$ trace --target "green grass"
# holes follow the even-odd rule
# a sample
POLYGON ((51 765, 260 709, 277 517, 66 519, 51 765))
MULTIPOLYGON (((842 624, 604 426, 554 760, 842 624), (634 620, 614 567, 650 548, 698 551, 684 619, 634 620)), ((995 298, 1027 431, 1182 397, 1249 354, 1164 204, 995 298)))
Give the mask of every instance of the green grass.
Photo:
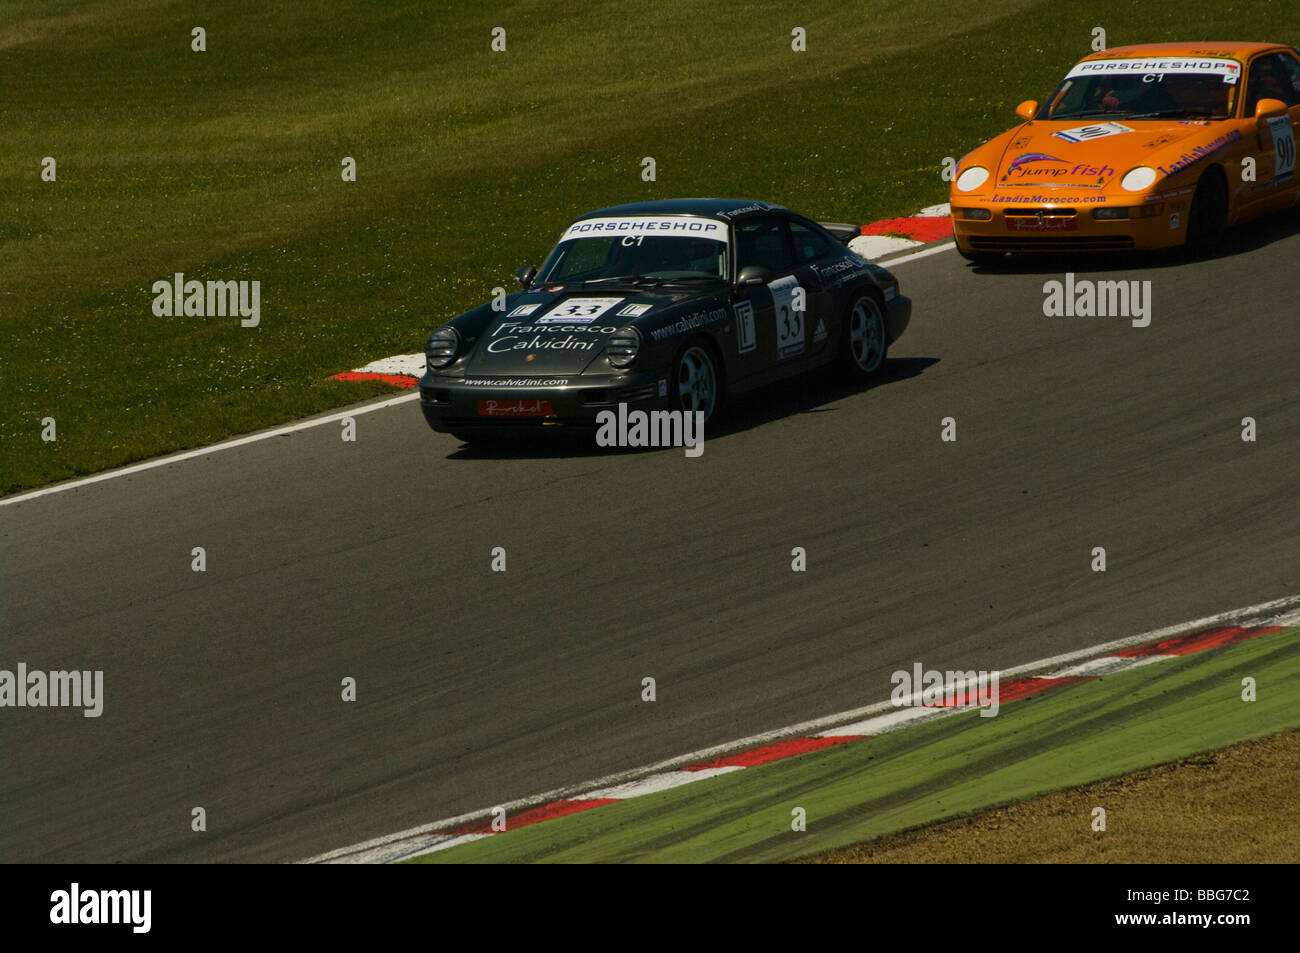
POLYGON ((590 208, 647 198, 713 194, 770 199, 823 219, 858 222, 907 213, 946 198, 939 166, 1013 123, 1014 103, 1047 93, 1068 65, 1088 50, 1094 21, 1104 22, 1111 44, 1198 36, 1298 37, 1300 9, 1287 4, 1142 3, 1095 15, 1045 0, 971 0, 960 8, 882 0, 867 5, 606 0, 574 10, 537 0, 501 4, 225 2, 201 13, 165 0, 9 1, 0 7, 0 169, 6 185, 0 200, 0 490, 5 492, 200 444, 377 393, 381 385, 334 383, 328 375, 389 354, 418 351, 430 327, 483 300, 525 260, 540 261, 567 220, 590 208), (235 319, 153 317, 151 284, 178 271, 192 278, 262 281, 262 326, 244 330, 235 319), (507 53, 488 51, 494 26, 507 28, 507 53), (358 182, 341 182, 341 157, 357 158, 358 182), (190 52, 190 29, 207 29, 207 53, 190 52), (790 30, 805 27, 809 52, 792 53, 790 30), (58 160, 58 182, 39 179, 43 156, 58 160), (657 182, 641 181, 641 157, 657 159, 657 182), (58 441, 42 442, 40 421, 56 418, 58 441))
POLYGON ((1109 777, 1300 726, 1300 629, 1292 629, 1223 648, 1159 663, 1006 704, 995 719, 964 713, 831 749, 722 776, 505 833, 418 858, 414 862, 772 862, 821 852, 1033 796, 1109 777), (1242 678, 1256 679, 1257 701, 1242 702, 1242 678), (807 831, 791 831, 792 808, 806 810, 807 831))

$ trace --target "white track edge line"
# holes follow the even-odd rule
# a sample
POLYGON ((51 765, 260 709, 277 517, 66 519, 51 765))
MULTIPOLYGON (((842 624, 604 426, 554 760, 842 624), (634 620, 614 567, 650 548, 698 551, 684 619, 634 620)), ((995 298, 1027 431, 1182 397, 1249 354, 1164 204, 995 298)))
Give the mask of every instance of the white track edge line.
MULTIPOLYGON (((895 708, 892 701, 884 701, 703 749, 650 765, 567 786, 497 805, 509 812, 557 800, 579 797, 586 792, 610 787, 652 774, 802 734, 809 734, 895 708)), ((1057 655, 1002 671, 1001 678, 1059 666, 1077 659, 1106 654, 1116 649, 1161 640, 1177 634, 1230 621, 1245 621, 1254 617, 1300 607, 1300 594, 1297 594, 1168 626, 1083 649, 1057 655)), ((364 853, 407 839, 426 835, 484 817, 490 813, 491 808, 477 810, 305 858, 297 863, 322 863, 364 853)))
POLYGON ((945 251, 955 249, 955 241, 947 240, 941 244, 918 251, 905 254, 899 257, 885 257, 873 263, 882 266, 895 265, 932 255, 945 251))
MULTIPOLYGON (((345 416, 353 416, 378 410, 417 398, 418 392, 385 399, 377 403, 361 405, 353 409, 337 412, 324 417, 312 418, 272 430, 255 433, 205 447, 192 449, 115 469, 58 483, 53 485, 0 498, 0 507, 14 504, 41 497, 187 460, 223 450, 230 449, 340 420, 345 416)), ((955 243, 949 242, 935 247, 893 258, 887 256, 874 264, 897 264, 928 256, 955 247, 955 243)))
POLYGON ((180 452, 88 476, 74 479, 0 499, 1 507, 160 467, 213 453, 312 428, 336 421, 348 416, 355 416, 380 410, 418 398, 418 390, 394 397, 385 398, 377 402, 359 405, 321 417, 314 417, 270 430, 258 432, 212 445, 180 452))

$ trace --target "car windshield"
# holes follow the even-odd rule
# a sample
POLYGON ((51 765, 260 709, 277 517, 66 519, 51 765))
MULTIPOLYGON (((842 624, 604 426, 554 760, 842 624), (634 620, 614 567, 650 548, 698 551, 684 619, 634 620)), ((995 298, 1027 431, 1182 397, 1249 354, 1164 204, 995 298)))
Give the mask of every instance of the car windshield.
POLYGON ((539 270, 536 281, 540 283, 591 284, 652 284, 682 281, 721 281, 727 278, 727 224, 715 220, 685 216, 648 217, 647 216, 579 220, 569 227, 539 270))
MULTIPOLYGON (((1196 59, 1109 59, 1084 61, 1073 69, 1050 99, 1045 118, 1057 120, 1121 121, 1125 119, 1189 119, 1222 120, 1233 116, 1241 72, 1240 64, 1234 60, 1212 58, 1196 59)), ((1103 129, 1097 136, 1109 134, 1103 129)))

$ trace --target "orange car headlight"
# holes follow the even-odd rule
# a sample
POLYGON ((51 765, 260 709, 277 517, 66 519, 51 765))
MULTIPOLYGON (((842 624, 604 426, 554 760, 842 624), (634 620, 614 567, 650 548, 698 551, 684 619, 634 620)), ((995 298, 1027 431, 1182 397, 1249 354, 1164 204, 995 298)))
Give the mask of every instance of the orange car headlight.
POLYGON ((979 166, 973 166, 962 171, 956 181, 956 189, 961 192, 970 192, 982 186, 987 180, 990 174, 987 169, 979 166))
POLYGON ((1139 166, 1127 172, 1121 181, 1121 186, 1127 191, 1134 192, 1143 191, 1155 183, 1158 176, 1156 170, 1146 166, 1139 166))

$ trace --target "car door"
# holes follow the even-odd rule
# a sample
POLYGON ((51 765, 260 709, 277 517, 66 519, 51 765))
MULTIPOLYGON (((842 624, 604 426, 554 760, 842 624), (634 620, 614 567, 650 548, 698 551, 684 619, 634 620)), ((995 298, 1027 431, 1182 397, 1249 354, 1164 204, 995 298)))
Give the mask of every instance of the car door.
POLYGON ((1289 107, 1287 114, 1256 123, 1256 179, 1251 188, 1251 203, 1257 210, 1286 203, 1294 192, 1296 155, 1295 126, 1300 117, 1300 91, 1296 86, 1296 79, 1300 77, 1300 65, 1288 54, 1274 52, 1258 56, 1251 63, 1248 74, 1243 115, 1247 122, 1253 122, 1257 104, 1264 99, 1279 99, 1289 107))
POLYGON ((820 230, 792 218, 787 223, 792 242, 796 268, 794 273, 806 293, 806 320, 808 339, 806 350, 806 359, 819 363, 833 334, 838 333, 841 317, 834 313, 834 297, 828 289, 818 265, 846 250, 820 230))
POLYGON ((1297 160, 1296 131, 1300 126, 1300 54, 1293 50, 1274 54, 1283 87, 1290 95, 1288 116, 1290 128, 1280 143, 1281 154, 1279 154, 1279 139, 1274 137, 1275 157, 1281 160, 1275 167, 1275 180, 1286 200, 1295 201, 1300 198, 1300 179, 1295 170, 1297 160), (1284 172, 1285 178, 1278 177, 1279 170, 1284 172))
POLYGON ((793 294, 793 254, 784 222, 777 215, 765 214, 747 218, 735 224, 736 275, 747 267, 756 266, 768 270, 767 283, 738 287, 733 303, 733 314, 735 318, 739 373, 734 378, 753 385, 771 378, 780 360, 788 360, 800 327, 791 321, 793 294), (784 351, 786 358, 777 357, 784 351))
POLYGON ((740 349, 740 374, 750 385, 781 378, 803 370, 814 363, 828 333, 825 325, 819 333, 816 324, 825 308, 816 305, 823 292, 820 280, 813 268, 797 260, 787 219, 779 214, 769 213, 751 217, 735 225, 737 272, 753 264, 766 269, 769 275, 765 284, 739 288, 735 300, 738 345, 740 349))

